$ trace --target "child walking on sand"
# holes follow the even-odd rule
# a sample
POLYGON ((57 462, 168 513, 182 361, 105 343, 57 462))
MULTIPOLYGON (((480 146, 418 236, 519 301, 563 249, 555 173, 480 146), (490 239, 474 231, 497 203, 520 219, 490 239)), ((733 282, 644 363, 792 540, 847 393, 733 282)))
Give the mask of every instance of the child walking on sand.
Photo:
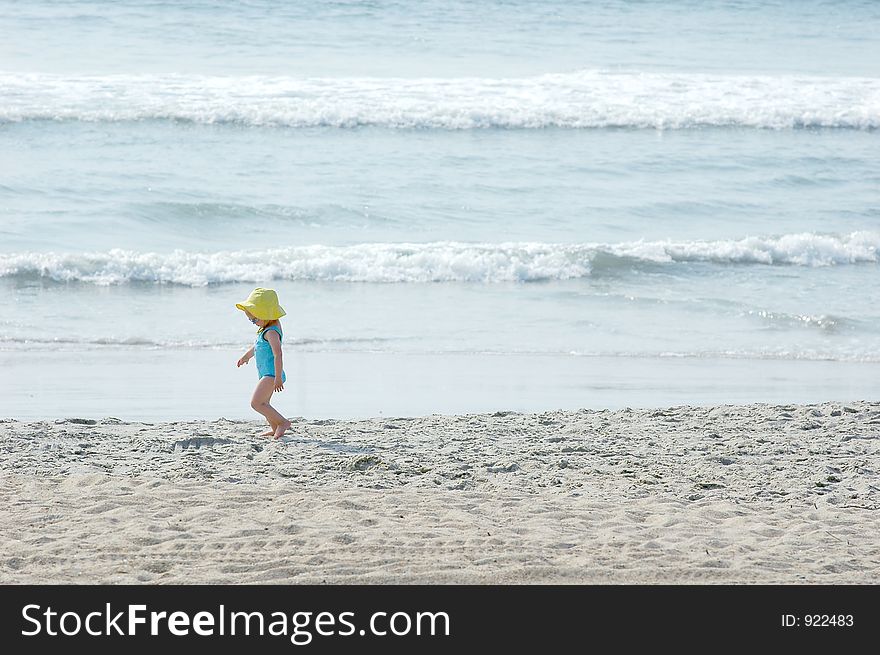
POLYGON ((276 292, 272 289, 256 288, 244 302, 235 304, 237 308, 244 311, 249 320, 259 328, 255 344, 237 361, 237 367, 247 364, 251 358, 256 357, 259 380, 252 397, 251 407, 265 417, 271 428, 261 436, 272 436, 279 440, 291 426, 290 422, 269 404, 274 391, 283 391, 283 385, 286 379, 283 369, 282 346, 282 332, 279 319, 286 314, 279 304, 276 292))

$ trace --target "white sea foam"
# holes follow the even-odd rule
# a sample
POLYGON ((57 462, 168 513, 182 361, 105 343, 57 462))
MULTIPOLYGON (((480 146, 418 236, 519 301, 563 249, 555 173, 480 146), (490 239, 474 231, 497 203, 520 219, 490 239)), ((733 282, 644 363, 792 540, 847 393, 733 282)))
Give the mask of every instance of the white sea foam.
POLYGON ((348 246, 305 246, 256 251, 189 252, 177 250, 170 253, 140 252, 116 249, 105 252, 77 253, 36 252, 0 253, 0 277, 35 277, 60 281, 110 285, 137 282, 166 283, 196 286, 220 283, 290 280, 397 283, 456 282, 519 282, 573 279, 603 272, 643 266, 706 261, 715 264, 821 266, 880 262, 880 233, 863 231, 844 235, 798 234, 717 241, 639 241, 614 244, 488 243, 435 242, 427 243, 373 243, 348 246))
POLYGON ((702 261, 718 263, 817 266, 880 261, 880 232, 859 231, 844 235, 805 233, 789 234, 776 237, 748 237, 738 240, 702 241, 661 241, 629 243, 599 247, 615 255, 656 262, 693 262, 702 261))
POLYGON ((880 78, 785 75, 774 76, 583 71, 517 78, 307 78, 256 76, 134 75, 72 76, 35 73, 0 72, 0 121, 47 120, 109 121, 168 120, 270 126, 308 127, 313 126, 465 129, 478 128, 589 128, 622 127, 672 129, 705 126, 739 126, 759 128, 827 127, 869 129, 880 127, 880 78))
MULTIPOLYGON (((720 350, 558 350, 507 348, 495 349, 474 348, 470 349, 401 347, 401 342, 407 340, 396 338, 343 338, 290 338, 285 340, 285 348, 301 349, 306 351, 337 353, 346 352, 432 355, 437 356, 450 355, 484 357, 568 357, 646 359, 764 360, 795 361, 832 361, 854 363, 880 363, 880 354, 869 347, 865 349, 841 347, 834 349, 820 349, 803 346, 781 347, 761 347, 720 350)), ((138 337, 101 338, 89 337, 56 338, 0 335, 0 351, 19 351, 23 348, 38 347, 41 351, 64 352, 77 352, 107 349, 158 351, 162 350, 239 350, 243 341, 153 339, 138 337)))
MULTIPOLYGON (((117 347, 122 348, 134 348, 150 350, 167 349, 206 349, 215 350, 241 347, 241 341, 185 339, 154 339, 143 337, 39 337, 28 332, 28 336, 0 335, 0 350, 18 350, 25 346, 35 346, 49 350, 67 350, 85 348, 117 347)), ((387 342, 398 342, 405 339, 374 337, 349 337, 303 338, 288 337, 285 341, 285 347, 336 350, 358 348, 376 347, 387 342)))
POLYGON ((594 351, 569 351, 567 355, 581 357, 614 357, 643 359, 648 358, 671 359, 746 360, 812 361, 829 361, 853 363, 880 363, 880 355, 873 352, 854 352, 812 349, 808 348, 780 348, 737 349, 719 350, 645 351, 620 351, 614 352, 594 351))

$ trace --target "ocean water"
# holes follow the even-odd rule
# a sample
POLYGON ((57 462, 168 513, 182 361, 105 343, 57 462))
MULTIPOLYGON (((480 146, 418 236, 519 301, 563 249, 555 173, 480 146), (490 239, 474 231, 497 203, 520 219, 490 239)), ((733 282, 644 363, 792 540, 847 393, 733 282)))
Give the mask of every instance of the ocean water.
POLYGON ((288 416, 337 417, 749 402, 800 402, 876 398, 880 383, 880 4, 873 2, 621 2, 505 1, 430 3, 407 1, 288 3, 0 1, 0 346, 0 417, 111 416, 145 419, 247 417, 255 370, 233 366, 255 335, 235 305, 256 286, 275 287, 284 306, 286 389, 276 403, 288 416))

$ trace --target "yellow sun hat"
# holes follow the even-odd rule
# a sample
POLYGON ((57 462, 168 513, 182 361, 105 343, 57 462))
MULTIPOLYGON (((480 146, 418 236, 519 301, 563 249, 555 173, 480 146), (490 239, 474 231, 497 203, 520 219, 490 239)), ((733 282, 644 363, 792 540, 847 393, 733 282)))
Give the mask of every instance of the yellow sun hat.
POLYGON ((277 295, 275 291, 271 289, 261 288, 255 288, 244 302, 235 304, 237 309, 250 312, 256 319, 267 320, 276 320, 286 315, 285 311, 279 304, 277 295))

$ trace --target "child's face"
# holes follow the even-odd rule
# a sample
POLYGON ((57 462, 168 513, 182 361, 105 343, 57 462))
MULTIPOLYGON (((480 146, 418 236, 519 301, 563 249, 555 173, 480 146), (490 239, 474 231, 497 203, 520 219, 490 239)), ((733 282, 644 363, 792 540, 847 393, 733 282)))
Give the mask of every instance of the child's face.
POLYGON ((249 312, 245 311, 246 315, 251 322, 259 327, 264 327, 268 322, 267 320, 259 319, 254 316, 249 312))

